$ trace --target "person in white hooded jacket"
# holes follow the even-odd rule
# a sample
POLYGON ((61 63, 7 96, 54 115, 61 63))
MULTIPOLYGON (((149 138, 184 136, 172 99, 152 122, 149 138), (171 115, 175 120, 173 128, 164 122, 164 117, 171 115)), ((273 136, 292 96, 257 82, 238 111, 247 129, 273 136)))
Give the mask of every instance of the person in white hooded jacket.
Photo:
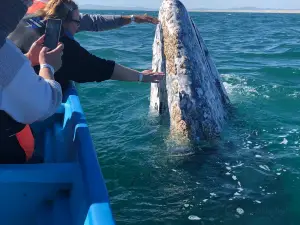
POLYGON ((32 2, 29 0, 1 0, 0 15, 0 163, 22 163, 26 162, 26 155, 16 138, 16 134, 24 129, 26 125, 37 121, 46 119, 55 113, 62 101, 62 92, 61 87, 54 79, 54 74, 61 66, 61 57, 64 45, 60 44, 54 51, 47 51, 50 50, 42 46, 44 36, 36 41, 26 55, 23 55, 19 49, 10 41, 6 38, 15 28, 26 12, 28 7, 32 2), (40 74, 38 76, 32 67, 36 64, 41 64, 40 74))

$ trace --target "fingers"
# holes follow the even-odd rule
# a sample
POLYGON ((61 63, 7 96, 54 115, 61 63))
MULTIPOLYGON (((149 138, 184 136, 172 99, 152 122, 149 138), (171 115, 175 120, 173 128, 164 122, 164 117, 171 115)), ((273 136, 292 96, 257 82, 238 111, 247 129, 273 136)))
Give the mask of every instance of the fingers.
POLYGON ((159 20, 156 18, 152 18, 151 22, 154 24, 159 24, 159 20))
POLYGON ((141 72, 144 73, 142 74, 148 75, 154 72, 152 71, 154 70, 145 70, 141 72))
POLYGON ((136 18, 136 22, 139 23, 146 23, 159 24, 159 20, 157 18, 150 16, 149 16, 146 14, 143 15, 134 17, 136 18))
POLYGON ((165 78, 165 74, 160 72, 158 73, 155 72, 154 74, 152 71, 152 74, 145 74, 144 78, 144 82, 149 83, 147 82, 154 83, 158 83, 165 78))
POLYGON ((61 43, 59 43, 57 47, 53 50, 48 53, 53 53, 58 52, 62 53, 63 49, 64 49, 64 45, 61 43))
POLYGON ((159 20, 157 18, 149 16, 146 17, 146 18, 149 23, 155 24, 159 24, 159 20))
POLYGON ((63 43, 59 43, 56 49, 58 51, 63 51, 64 49, 64 44, 63 43))
POLYGON ((153 70, 145 70, 141 72, 145 75, 153 75, 164 76, 164 73, 162 72, 153 72, 153 70))
POLYGON ((40 52, 41 53, 46 54, 49 50, 49 48, 45 47, 44 46, 40 52))
POLYGON ((36 42, 35 40, 35 44, 42 45, 44 42, 45 35, 42 35, 36 42))

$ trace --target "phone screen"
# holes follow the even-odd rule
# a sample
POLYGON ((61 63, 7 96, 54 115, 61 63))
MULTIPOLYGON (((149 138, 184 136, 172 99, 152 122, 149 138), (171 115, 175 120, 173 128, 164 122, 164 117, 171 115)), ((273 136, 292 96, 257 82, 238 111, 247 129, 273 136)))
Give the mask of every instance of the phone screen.
POLYGON ((47 21, 45 35, 44 46, 48 47, 51 50, 55 49, 57 46, 59 41, 61 29, 62 24, 62 20, 58 19, 48 19, 47 21))

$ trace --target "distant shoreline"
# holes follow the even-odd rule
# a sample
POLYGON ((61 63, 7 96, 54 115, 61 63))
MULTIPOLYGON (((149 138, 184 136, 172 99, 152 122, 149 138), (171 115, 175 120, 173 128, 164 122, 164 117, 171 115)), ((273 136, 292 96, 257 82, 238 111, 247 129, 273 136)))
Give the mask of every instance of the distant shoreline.
MULTIPOLYGON (((259 9, 255 10, 247 9, 198 9, 191 9, 187 11, 190 12, 200 12, 223 13, 259 13, 272 14, 270 13, 277 14, 300 14, 300 10, 283 10, 277 9, 279 10, 273 9, 269 9, 271 10, 265 9, 259 9)), ((117 8, 102 8, 98 7, 92 8, 87 8, 83 6, 81 9, 82 10, 92 10, 111 11, 115 11, 113 10, 120 11, 133 11, 158 12, 158 8, 157 10, 153 9, 143 9, 139 8, 133 9, 135 8, 130 9, 126 8, 127 9, 117 8)))
POLYGON ((212 9, 210 10, 187 10, 190 12, 214 12, 219 13, 217 12, 224 13, 271 13, 288 14, 300 14, 300 10, 234 10, 227 9, 221 10, 212 9))

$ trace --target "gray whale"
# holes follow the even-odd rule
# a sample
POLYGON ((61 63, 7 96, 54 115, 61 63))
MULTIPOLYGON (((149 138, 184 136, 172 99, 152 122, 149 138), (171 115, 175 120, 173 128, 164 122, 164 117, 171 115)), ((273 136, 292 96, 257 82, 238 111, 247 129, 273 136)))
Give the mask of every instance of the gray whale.
POLYGON ((230 105, 230 101, 224 87, 217 69, 203 40, 198 29, 190 17, 184 5, 178 0, 164 0, 160 8, 159 15, 160 24, 157 26, 153 46, 153 53, 152 70, 160 72, 164 72, 166 75, 165 79, 158 84, 151 84, 150 110, 160 115, 166 115, 170 120, 170 135, 181 142, 197 142, 205 140, 213 140, 220 136, 220 134, 228 117, 228 109, 230 105))

